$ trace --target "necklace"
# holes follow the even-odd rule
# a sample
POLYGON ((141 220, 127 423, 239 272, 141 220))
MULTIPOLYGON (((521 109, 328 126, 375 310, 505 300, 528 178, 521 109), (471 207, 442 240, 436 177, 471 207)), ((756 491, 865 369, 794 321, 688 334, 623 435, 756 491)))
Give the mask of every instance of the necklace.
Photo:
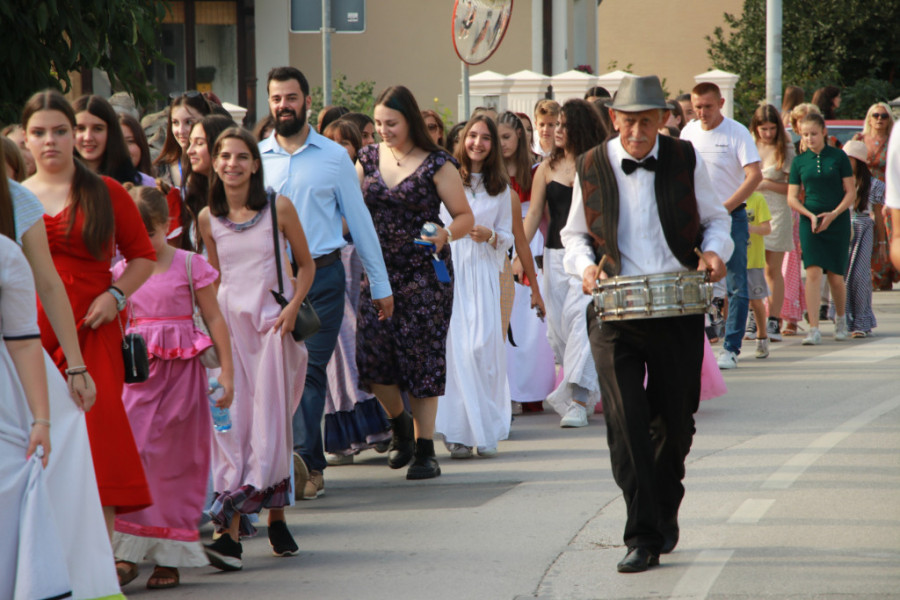
POLYGON ((415 150, 416 146, 414 144, 410 150, 404 153, 399 159, 394 151, 393 147, 389 146, 388 147, 392 155, 396 162, 397 166, 401 166, 401 161, 404 159, 415 150))

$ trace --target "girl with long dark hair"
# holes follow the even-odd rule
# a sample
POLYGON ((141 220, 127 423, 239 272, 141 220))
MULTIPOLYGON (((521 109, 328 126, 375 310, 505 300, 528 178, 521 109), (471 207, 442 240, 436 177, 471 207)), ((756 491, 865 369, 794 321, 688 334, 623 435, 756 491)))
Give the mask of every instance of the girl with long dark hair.
MULTIPOLYGON (((506 377, 506 362, 500 301, 500 273, 503 269, 507 251, 513 244, 510 190, 496 126, 490 117, 481 113, 470 118, 462 134, 462 141, 456 154, 468 202, 474 214, 475 224, 467 236, 451 242, 451 250, 454 256, 454 281, 453 308, 446 348, 447 382, 444 395, 439 398, 435 430, 442 432, 452 458, 469 458, 476 446, 480 456, 489 457, 496 456, 498 443, 508 437, 511 418, 510 392, 506 377)), ((442 220, 450 220, 449 212, 442 208, 442 220)))
POLYGON ((85 95, 77 99, 72 106, 76 116, 75 138, 78 155, 92 170, 101 175, 106 175, 121 183, 152 183, 152 179, 147 176, 145 181, 133 164, 115 111, 106 99, 95 95, 85 95))
POLYGON ((573 99, 566 102, 561 109, 555 135, 555 145, 548 159, 541 163, 534 175, 530 205, 524 223, 526 236, 531 240, 537 231, 546 205, 550 219, 544 250, 543 272, 545 281, 547 316, 547 336, 555 354, 557 363, 563 365, 565 377, 546 399, 562 417, 560 427, 582 427, 588 424, 588 415, 600 399, 600 391, 593 359, 591 355, 584 319, 587 298, 583 293, 580 279, 574 278, 565 272, 563 261, 565 253, 559 233, 567 221, 572 197, 576 157, 602 142, 607 137, 599 113, 594 106, 581 99, 573 99))
POLYGON ((361 388, 374 393, 391 419, 394 430, 387 464, 398 470, 413 461, 407 472, 407 479, 426 479, 441 475, 435 455, 433 437, 439 395, 444 394, 446 379, 445 343, 453 305, 452 266, 448 241, 469 235, 474 222, 454 160, 430 138, 414 95, 402 85, 384 89, 375 102, 375 124, 383 142, 360 150, 357 172, 382 248, 394 296, 395 313, 389 321, 373 304, 368 284, 362 283, 357 339, 357 361, 361 388), (436 233, 423 237, 435 245, 434 251, 413 243, 426 223, 438 224, 436 233), (405 410, 401 391, 409 393, 412 417, 405 410), (448 218, 440 218, 441 205, 447 206, 448 218), (447 277, 439 277, 436 268, 445 268, 447 277), (433 255, 441 260, 433 264, 433 255))
POLYGON ((876 206, 883 206, 885 194, 885 184, 871 175, 867 162, 868 151, 864 142, 853 140, 846 143, 842 149, 849 158, 853 172, 856 190, 856 199, 851 212, 852 235, 851 239, 849 263, 845 279, 847 296, 846 305, 847 325, 851 338, 863 338, 871 334, 877 323, 872 307, 872 286, 870 265, 873 253, 876 227, 871 214, 876 206))
POLYGON ((39 320, 43 345, 61 372, 72 375, 88 370, 97 384, 97 402, 87 415, 87 425, 101 501, 110 534, 115 513, 140 509, 152 503, 141 463, 121 400, 125 374, 121 349, 123 314, 127 299, 142 285, 152 271, 155 253, 136 207, 127 192, 111 178, 98 176, 75 157, 75 115, 67 100, 57 91, 49 90, 33 95, 24 107, 22 121, 26 131, 26 142, 36 159, 37 171, 24 185, 39 198, 44 210, 44 221, 54 264, 64 284, 75 318, 84 365, 71 365, 43 307, 39 306, 39 320), (121 277, 113 283, 110 270, 114 247, 130 262, 121 277))
POLYGON ((165 141, 159 156, 153 163, 157 167, 158 176, 167 187, 183 188, 186 183, 186 177, 184 171, 185 165, 184 160, 189 144, 190 133, 194 125, 212 112, 209 102, 198 92, 186 92, 173 99, 169 107, 165 141))
POLYGON ((521 412, 541 412, 543 401, 554 387, 556 374, 553 354, 547 339, 546 324, 541 316, 546 312, 540 290, 542 279, 535 256, 543 258, 544 236, 538 230, 529 244, 525 234, 523 220, 530 205, 534 156, 530 149, 530 137, 519 114, 506 111, 498 117, 498 130, 501 150, 512 190, 511 198, 513 206, 513 232, 515 239, 515 256, 513 267, 517 282, 510 319, 513 340, 507 343, 508 378, 514 414, 521 412), (529 285, 531 292, 530 297, 525 292, 529 285))
POLYGON ((184 205, 187 210, 183 211, 179 221, 183 231, 180 248, 202 253, 204 248, 202 237, 198 234, 197 219, 200 211, 208 205, 209 197, 209 181, 213 173, 211 150, 220 134, 236 124, 230 118, 219 115, 210 115, 205 117, 192 127, 186 152, 188 159, 185 168, 187 183, 184 205))
POLYGON ((122 132, 132 163, 142 176, 142 180, 145 185, 152 185, 155 174, 155 169, 152 164, 149 146, 146 135, 138 120, 129 113, 119 113, 118 118, 122 132))
MULTIPOLYGON (((781 313, 785 295, 785 283, 782 271, 786 252, 793 250, 793 214, 787 203, 787 179, 795 153, 780 116, 774 106, 765 103, 754 112, 749 129, 754 139, 761 159, 763 178, 757 188, 765 197, 771 216, 771 234, 764 236, 766 262, 765 275, 770 294, 768 304, 767 337, 776 342, 781 340, 781 313)), ((748 330, 756 331, 756 320, 748 319, 748 330)))
POLYGON ((212 566, 226 571, 242 568, 240 537, 256 533, 248 515, 269 508, 268 537, 276 556, 295 555, 299 550, 285 522, 284 507, 290 504, 292 435, 291 418, 302 397, 307 363, 306 346, 290 337, 301 304, 312 284, 315 268, 298 215, 289 199, 281 195, 274 198, 278 229, 273 229, 272 203, 264 189, 259 148, 251 133, 237 126, 220 133, 215 143, 208 207, 199 212, 199 227, 212 267, 222 275, 216 295, 231 336, 234 365, 234 403, 231 408, 232 430, 226 435, 214 435, 212 465, 215 499, 210 512, 219 537, 205 549, 212 566), (277 236, 284 296, 290 302, 282 309, 270 291, 280 288, 274 247, 277 236), (287 242, 298 270, 295 281, 291 276, 286 251, 287 242))

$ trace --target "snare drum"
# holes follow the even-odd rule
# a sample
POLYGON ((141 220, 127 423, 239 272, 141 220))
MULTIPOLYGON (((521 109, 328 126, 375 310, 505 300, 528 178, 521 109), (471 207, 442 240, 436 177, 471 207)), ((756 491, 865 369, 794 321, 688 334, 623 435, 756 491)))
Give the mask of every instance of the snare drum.
POLYGON ((599 286, 593 290, 593 304, 597 312, 597 316, 603 321, 657 318, 707 313, 713 298, 713 284, 709 282, 707 271, 687 271, 660 274, 610 278, 599 282, 599 286))

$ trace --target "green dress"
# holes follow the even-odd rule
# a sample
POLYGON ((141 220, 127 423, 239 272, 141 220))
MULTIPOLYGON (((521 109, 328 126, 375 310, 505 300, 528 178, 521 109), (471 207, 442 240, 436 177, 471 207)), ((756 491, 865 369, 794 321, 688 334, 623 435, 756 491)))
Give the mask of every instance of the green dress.
MULTIPOLYGON (((790 173, 789 183, 793 185, 802 185, 805 193, 804 206, 815 215, 834 210, 840 203, 844 197, 843 178, 852 176, 852 168, 848 157, 842 150, 826 145, 819 154, 808 150, 793 160, 790 173)), ((844 275, 848 267, 851 224, 850 211, 844 210, 824 232, 812 233, 811 222, 808 217, 801 215, 799 231, 804 267, 819 266, 826 272, 844 275)))

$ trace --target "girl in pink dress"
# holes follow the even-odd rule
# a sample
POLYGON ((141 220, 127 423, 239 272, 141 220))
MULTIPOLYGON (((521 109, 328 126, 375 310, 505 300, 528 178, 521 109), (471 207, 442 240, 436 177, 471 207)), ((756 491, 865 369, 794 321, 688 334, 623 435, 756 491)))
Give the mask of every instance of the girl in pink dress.
MULTIPOLYGON (((207 374, 199 359, 200 354, 214 343, 222 367, 217 379, 226 391, 218 406, 229 407, 233 394, 233 367, 228 329, 215 297, 213 283, 219 275, 202 257, 168 245, 166 238, 169 223, 166 197, 156 188, 135 187, 131 191, 157 255, 153 274, 129 300, 129 331, 141 333, 147 343, 150 360, 150 377, 146 382, 125 385, 123 401, 147 477, 154 504, 140 511, 118 516, 115 524, 114 551, 124 584, 138 576, 138 561, 149 559, 157 565, 147 583, 149 589, 176 587, 179 582, 178 567, 194 567, 208 564, 199 541, 198 523, 203 510, 209 471, 212 426, 206 393, 207 374), (212 338, 195 329, 192 318, 193 308, 191 285, 212 338), (189 278, 186 260, 192 261, 189 278)), ((124 260, 113 268, 114 277, 123 272, 126 265, 124 260)))
POLYGON ((291 335, 299 308, 312 283, 315 268, 297 213, 290 201, 282 196, 270 199, 263 186, 262 166, 256 141, 248 131, 233 126, 220 134, 214 146, 209 205, 199 214, 199 228, 212 266, 220 271, 221 281, 217 296, 231 335, 235 368, 234 403, 231 409, 232 429, 228 434, 214 436, 212 467, 215 498, 210 514, 220 536, 205 551, 212 565, 225 571, 242 569, 240 536, 250 536, 256 532, 247 515, 269 508, 268 537, 276 556, 295 555, 299 550, 286 525, 283 507, 291 502, 292 415, 299 404, 305 381, 308 355, 304 344, 295 342, 291 335), (274 251, 277 234, 285 298, 291 299, 283 310, 270 292, 279 288, 274 251), (295 282, 290 276, 284 242, 289 242, 298 271, 295 282), (277 211, 278 230, 274 232, 271 207, 277 211))

